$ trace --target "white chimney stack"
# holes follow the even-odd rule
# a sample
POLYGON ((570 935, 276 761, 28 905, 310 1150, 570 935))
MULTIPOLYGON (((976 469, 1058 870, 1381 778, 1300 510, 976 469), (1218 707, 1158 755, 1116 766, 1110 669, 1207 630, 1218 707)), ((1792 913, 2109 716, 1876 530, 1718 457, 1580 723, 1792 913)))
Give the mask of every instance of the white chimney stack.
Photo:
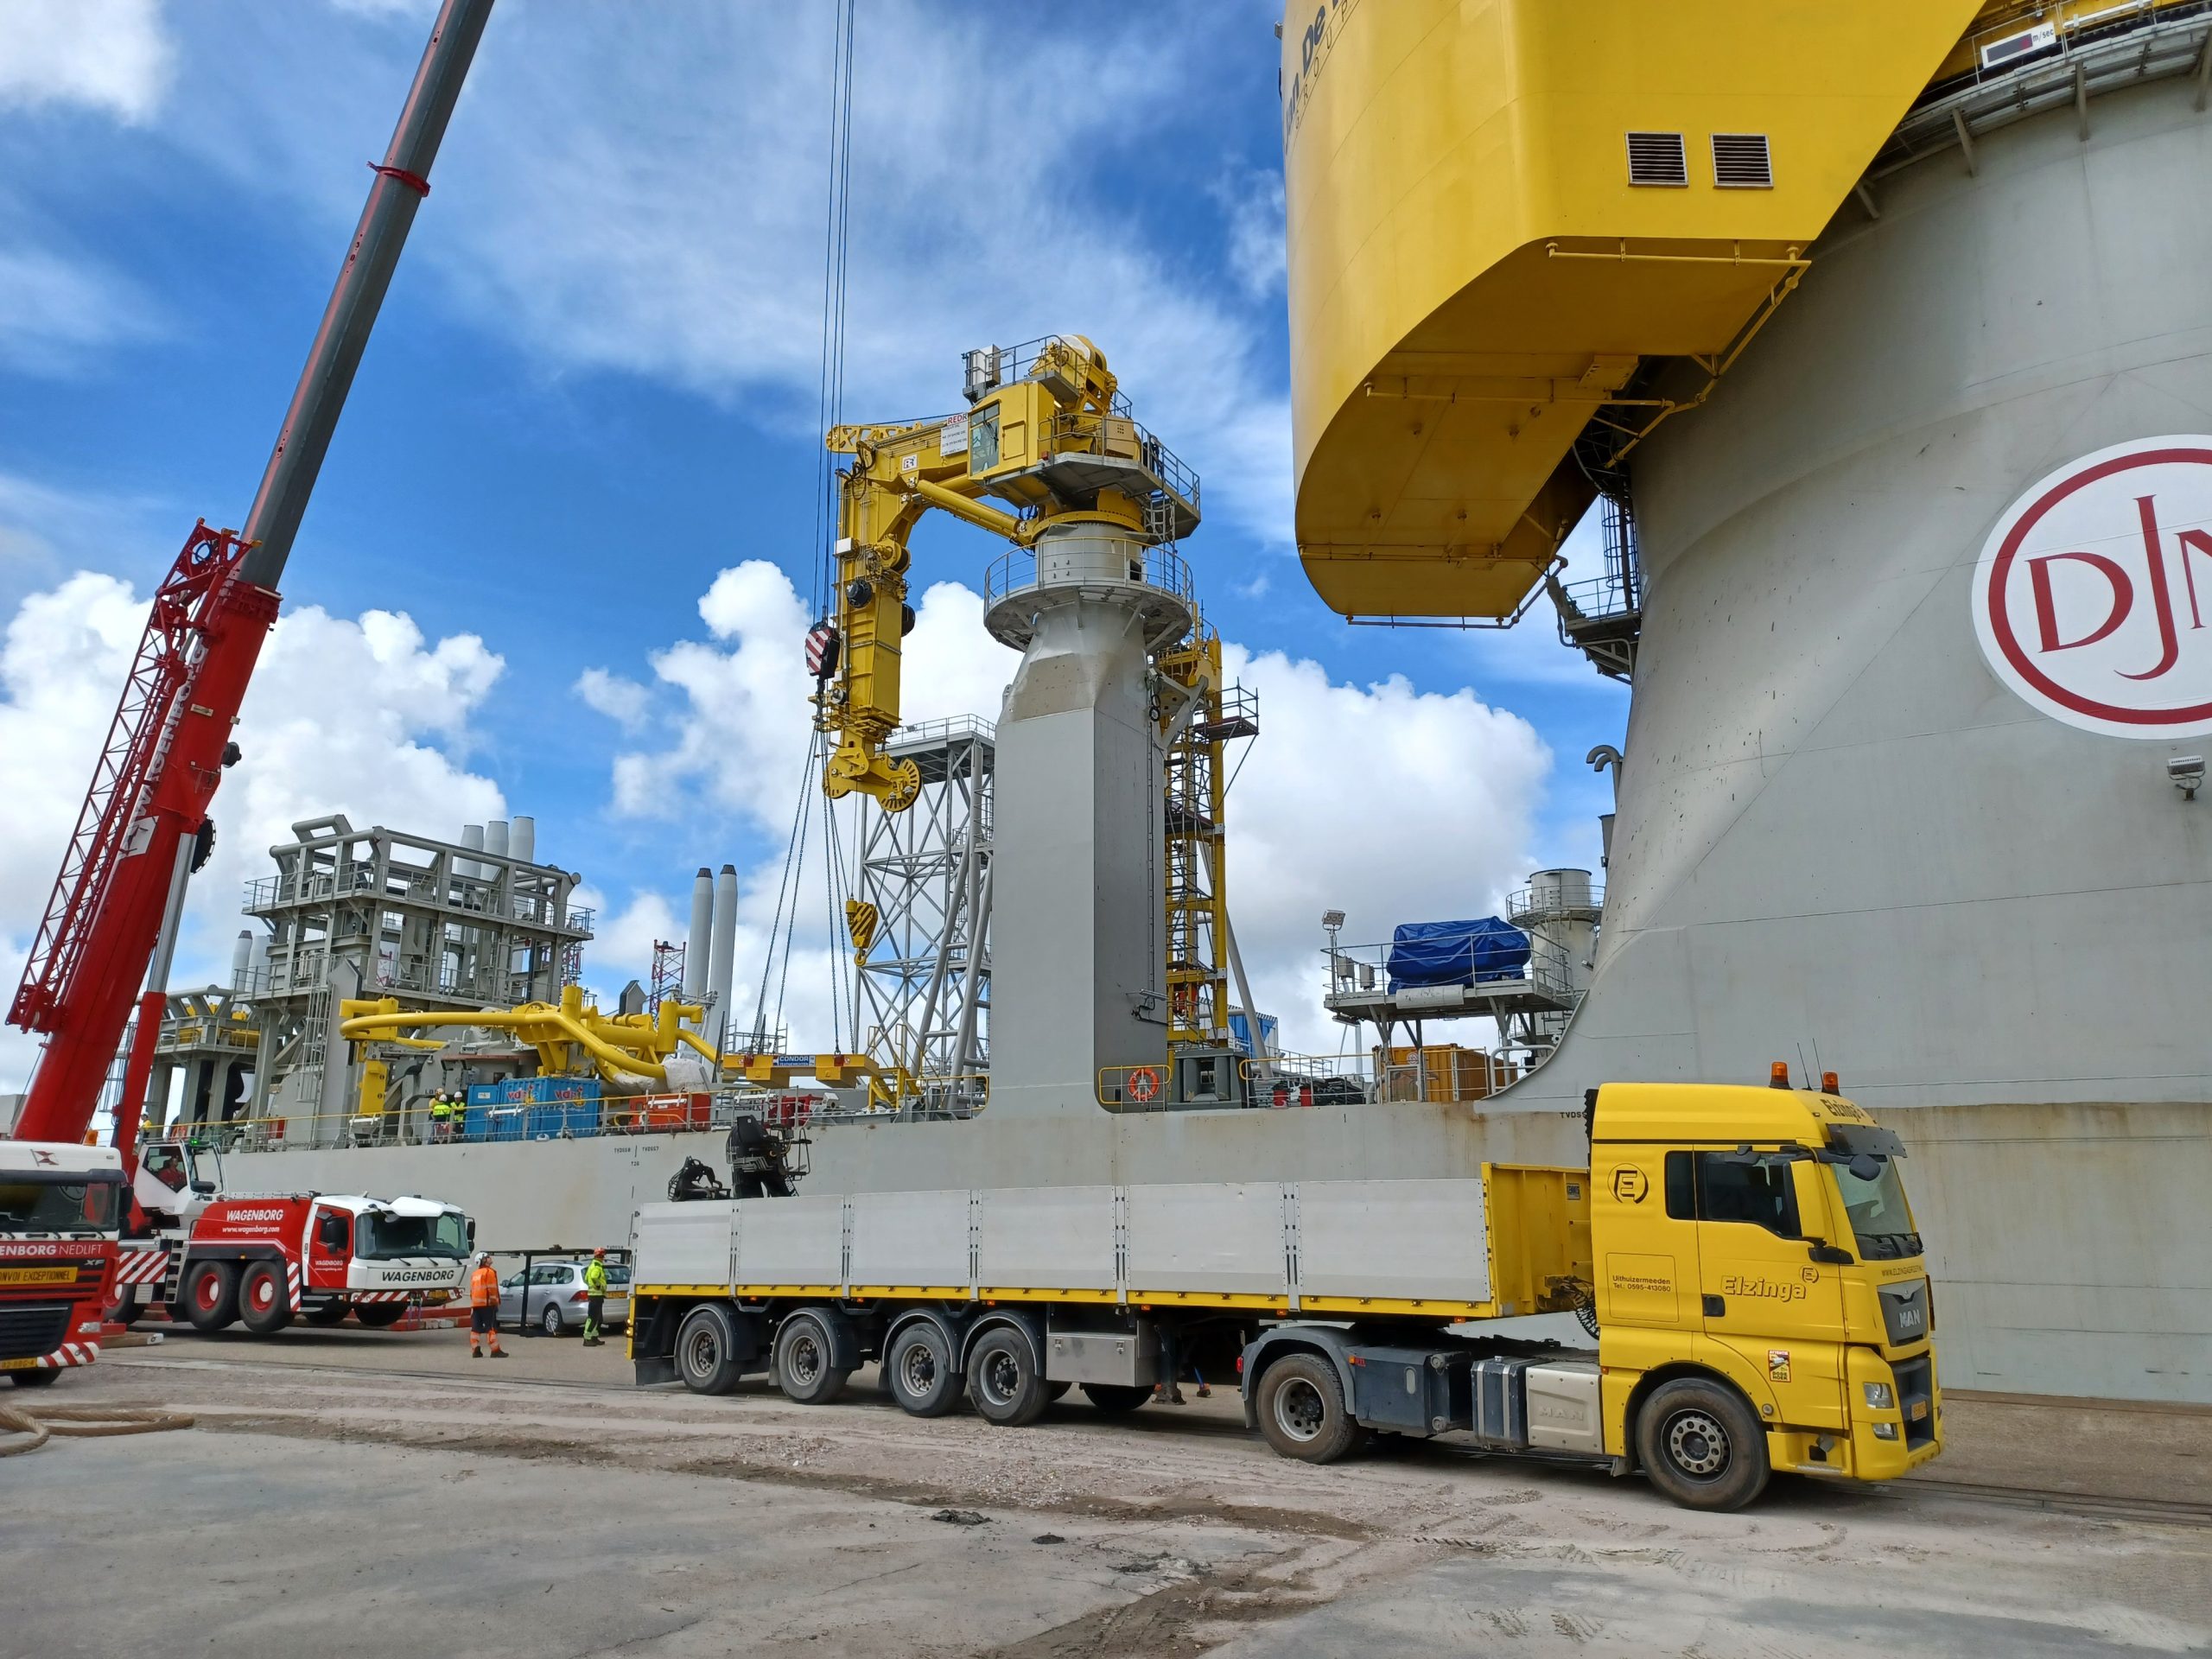
POLYGON ((709 988, 715 999, 707 1033, 717 1047, 727 1047, 735 1028, 731 1017, 734 990, 734 938, 737 916, 738 887, 734 864, 723 864, 715 886, 709 969, 709 988))

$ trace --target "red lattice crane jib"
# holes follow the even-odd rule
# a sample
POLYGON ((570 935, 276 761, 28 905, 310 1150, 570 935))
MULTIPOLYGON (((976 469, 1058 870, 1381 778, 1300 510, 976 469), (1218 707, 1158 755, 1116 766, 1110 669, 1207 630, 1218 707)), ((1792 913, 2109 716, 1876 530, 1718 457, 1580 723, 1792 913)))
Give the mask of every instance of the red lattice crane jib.
POLYGON ((251 543, 200 521, 156 591, 146 627, 9 1017, 10 1024, 52 1036, 15 1130, 20 1139, 77 1140, 89 1125, 158 931, 182 837, 198 836, 231 751, 231 733, 261 646, 279 608, 277 594, 242 580, 237 569, 251 543))

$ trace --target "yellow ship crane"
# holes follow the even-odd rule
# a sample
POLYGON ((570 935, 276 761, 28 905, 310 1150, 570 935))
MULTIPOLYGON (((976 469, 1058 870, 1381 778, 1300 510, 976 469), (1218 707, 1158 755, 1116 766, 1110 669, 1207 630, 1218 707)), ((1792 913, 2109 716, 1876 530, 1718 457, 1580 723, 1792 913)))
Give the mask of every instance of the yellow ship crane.
POLYGON ((938 508, 1027 550, 1047 528, 1083 521, 1116 524, 1149 545, 1176 540, 1199 522, 1198 480, 1134 418, 1101 350, 1083 336, 1052 335, 1012 348, 989 347, 965 354, 967 412, 905 423, 836 426, 825 437, 830 451, 855 458, 840 477, 833 619, 815 634, 817 726, 836 740, 823 778, 829 798, 862 792, 893 813, 911 805, 920 786, 914 766, 887 758, 883 746, 900 722, 901 643, 913 620, 907 601, 908 537, 927 511, 938 508))

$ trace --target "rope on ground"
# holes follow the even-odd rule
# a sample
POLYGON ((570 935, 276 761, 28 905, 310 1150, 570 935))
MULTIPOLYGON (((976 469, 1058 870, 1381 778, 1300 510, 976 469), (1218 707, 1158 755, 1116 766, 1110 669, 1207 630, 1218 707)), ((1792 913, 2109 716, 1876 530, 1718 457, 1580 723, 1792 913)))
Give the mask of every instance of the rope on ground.
POLYGON ((194 1425, 193 1415, 153 1408, 112 1407, 45 1407, 35 1414, 8 1406, 0 1406, 0 1433, 19 1437, 11 1442, 0 1444, 0 1458, 35 1451, 53 1437, 104 1437, 184 1429, 194 1425))

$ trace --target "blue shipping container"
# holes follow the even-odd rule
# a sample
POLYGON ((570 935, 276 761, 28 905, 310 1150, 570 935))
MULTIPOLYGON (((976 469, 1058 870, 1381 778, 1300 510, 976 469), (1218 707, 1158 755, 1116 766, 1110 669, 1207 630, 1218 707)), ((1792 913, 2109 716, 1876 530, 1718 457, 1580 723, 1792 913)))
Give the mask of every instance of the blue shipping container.
POLYGON ((531 1105, 523 1109, 525 1137, 531 1140, 558 1138, 565 1134, 574 1136, 595 1135, 599 1128, 599 1107, 597 1103, 563 1100, 531 1105))
POLYGON ((470 1085, 467 1091, 467 1103, 470 1108, 488 1107, 502 1100, 501 1084, 470 1085))
POLYGON ((473 1141, 516 1141, 523 1138, 524 1109, 500 1104, 472 1104, 465 1109, 463 1120, 463 1137, 473 1141))

